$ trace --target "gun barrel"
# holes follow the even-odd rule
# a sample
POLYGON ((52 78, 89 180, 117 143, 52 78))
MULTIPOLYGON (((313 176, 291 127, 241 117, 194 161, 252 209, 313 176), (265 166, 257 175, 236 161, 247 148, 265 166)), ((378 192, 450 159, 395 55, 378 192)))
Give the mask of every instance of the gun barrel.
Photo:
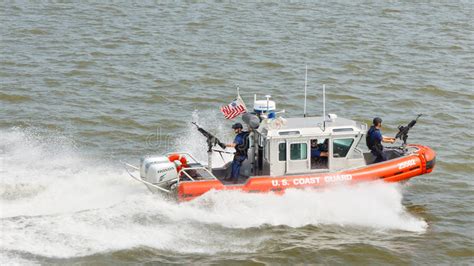
POLYGON ((412 120, 408 125, 408 126, 406 127, 411 128, 415 125, 417 121, 416 120, 412 120))
POLYGON ((197 128, 200 133, 207 138, 208 145, 211 147, 212 146, 218 145, 223 149, 225 149, 225 144, 223 143, 216 137, 207 131, 202 128, 198 126, 196 122, 192 122, 197 128))
POLYGON ((197 124, 196 122, 190 122, 193 124, 197 127, 198 131, 206 137, 208 138, 212 136, 212 135, 198 125, 197 124))

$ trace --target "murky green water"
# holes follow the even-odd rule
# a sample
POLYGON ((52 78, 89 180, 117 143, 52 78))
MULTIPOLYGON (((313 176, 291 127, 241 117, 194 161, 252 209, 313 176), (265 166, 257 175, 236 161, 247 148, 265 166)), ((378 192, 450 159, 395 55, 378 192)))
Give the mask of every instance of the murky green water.
POLYGON ((234 263, 411 264, 474 264, 473 121, 474 42, 473 5, 470 1, 368 3, 364 2, 284 3, 218 3, 59 3, 10 1, 0 4, 0 210, 1 214, 0 261, 6 264, 55 263, 81 263, 104 264, 148 262, 191 264, 234 263), (245 101, 250 105, 254 93, 272 95, 279 109, 287 110, 286 116, 302 116, 305 63, 309 66, 308 109, 310 114, 321 115, 321 86, 326 83, 329 112, 369 123, 374 116, 384 117, 384 134, 396 134, 396 126, 406 123, 419 113, 425 114, 410 134, 409 142, 429 145, 438 152, 435 173, 415 178, 405 185, 394 186, 381 184, 316 192, 294 191, 284 196, 212 193, 194 202, 179 205, 164 201, 127 177, 120 164, 121 160, 136 162, 140 155, 185 148, 205 159, 204 141, 188 123, 195 120, 227 140, 231 139, 230 124, 217 110, 234 98, 237 83, 245 101))

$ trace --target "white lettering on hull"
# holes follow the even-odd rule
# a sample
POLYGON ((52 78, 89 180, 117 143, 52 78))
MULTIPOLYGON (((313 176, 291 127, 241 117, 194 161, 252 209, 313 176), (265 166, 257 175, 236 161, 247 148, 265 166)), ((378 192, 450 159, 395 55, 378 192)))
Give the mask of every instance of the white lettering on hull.
POLYGON ((286 186, 288 186, 288 180, 284 179, 273 179, 271 182, 273 187, 286 186))
POLYGON ((413 166, 417 165, 416 164, 416 163, 415 159, 410 159, 412 160, 409 160, 402 162, 398 164, 398 168, 399 170, 413 166))
MULTIPOLYGON (((288 186, 292 184, 294 186, 319 185, 322 182, 321 177, 303 177, 299 178, 295 178, 290 181, 292 182, 290 182, 286 179, 272 179, 270 184, 274 187, 288 186)), ((325 183, 335 183, 351 181, 353 177, 352 176, 351 174, 345 174, 341 175, 334 175, 326 176, 322 177, 325 183)))
MULTIPOLYGON (((288 186, 291 184, 294 186, 316 185, 318 185, 321 183, 321 177, 304 177, 300 178, 296 178, 291 180, 289 183, 287 179, 272 179, 271 183, 273 187, 288 186)), ((335 183, 351 181, 352 179, 352 175, 348 174, 343 174, 345 175, 338 175, 324 176, 323 179, 325 183, 335 183)))
POLYGON ((320 178, 318 177, 310 177, 306 178, 301 178, 293 179, 293 183, 295 186, 302 185, 319 184, 320 182, 320 178))
POLYGON ((350 181, 352 180, 352 175, 348 174, 343 174, 345 175, 339 175, 325 176, 324 179, 326 183, 334 183, 350 181))

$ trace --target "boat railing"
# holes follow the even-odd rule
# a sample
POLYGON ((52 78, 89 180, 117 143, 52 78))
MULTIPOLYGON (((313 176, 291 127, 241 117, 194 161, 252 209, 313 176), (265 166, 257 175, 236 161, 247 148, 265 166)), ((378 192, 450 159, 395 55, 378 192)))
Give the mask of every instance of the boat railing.
POLYGON ((360 122, 356 122, 357 127, 363 131, 367 131, 368 127, 369 126, 365 123, 360 122))
MULTIPOLYGON (((183 177, 181 176, 184 175, 192 181, 207 180, 218 180, 216 176, 206 168, 204 167, 190 167, 186 168, 182 168, 178 174, 179 177, 183 177)), ((179 183, 182 178, 178 178, 178 185, 179 183)))
POLYGON ((163 192, 168 193, 168 194, 172 192, 171 191, 160 186, 159 185, 163 183, 167 182, 167 181, 156 183, 154 184, 146 181, 134 175, 128 168, 131 168, 135 170, 139 170, 139 168, 130 164, 126 163, 124 163, 125 169, 130 176, 137 181, 144 184, 151 190, 151 187, 163 192))

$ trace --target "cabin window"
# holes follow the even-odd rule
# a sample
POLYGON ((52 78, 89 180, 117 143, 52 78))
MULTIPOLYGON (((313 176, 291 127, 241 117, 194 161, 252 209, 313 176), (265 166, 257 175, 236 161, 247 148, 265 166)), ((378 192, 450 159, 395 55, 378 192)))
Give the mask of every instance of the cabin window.
POLYGON ((286 161, 286 143, 279 143, 279 161, 286 161))
POLYGON ((332 130, 334 132, 350 132, 354 130, 351 128, 337 128, 332 130))
POLYGON ((307 144, 305 143, 294 143, 290 145, 290 159, 293 160, 303 160, 307 159, 307 144))
POLYGON ((298 135, 300 135, 300 131, 284 131, 277 133, 282 136, 298 135))
POLYGON ((361 146, 364 145, 365 147, 365 141, 363 145, 362 142, 362 140, 366 138, 361 137, 364 136, 357 135, 355 141, 354 148, 355 146, 354 151, 349 158, 353 159, 358 158, 363 158, 363 151, 361 150, 361 146))
POLYGON ((337 158, 346 157, 346 156, 350 149, 354 140, 353 138, 348 138, 344 139, 334 139, 333 142, 333 157, 337 158))

